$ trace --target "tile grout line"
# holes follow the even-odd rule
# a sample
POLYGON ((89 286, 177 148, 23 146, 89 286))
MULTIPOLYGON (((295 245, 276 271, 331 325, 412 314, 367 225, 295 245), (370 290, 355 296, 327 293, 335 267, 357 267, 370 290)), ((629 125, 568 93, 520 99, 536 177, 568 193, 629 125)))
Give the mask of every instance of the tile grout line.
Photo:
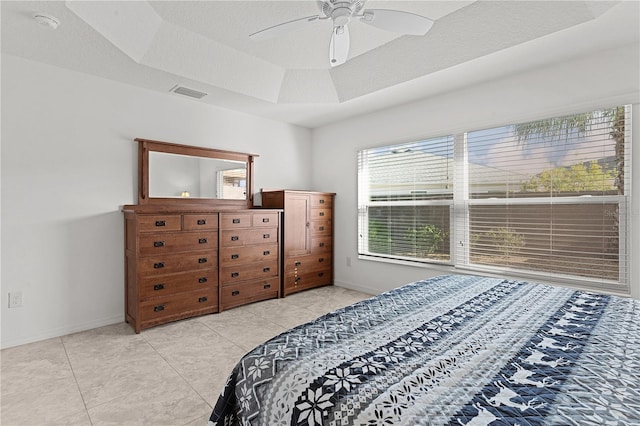
POLYGON ((84 406, 86 415, 89 420, 90 424, 93 425, 93 421, 91 418, 88 407, 78 381, 68 352, 67 347, 64 342, 63 335, 59 339, 64 351, 75 383, 84 406))
MULTIPOLYGON (((167 358, 160 353, 157 349, 145 336, 141 334, 141 336, 145 341, 154 351, 157 355, 161 357, 168 366, 175 371, 178 376, 190 387, 194 393, 200 397, 203 402, 213 411, 213 408, 200 392, 196 389, 194 387, 190 381, 179 371, 176 368, 167 358)), ((191 423, 201 417, 199 416, 189 420, 182 425, 186 425, 185 426, 191 423)))

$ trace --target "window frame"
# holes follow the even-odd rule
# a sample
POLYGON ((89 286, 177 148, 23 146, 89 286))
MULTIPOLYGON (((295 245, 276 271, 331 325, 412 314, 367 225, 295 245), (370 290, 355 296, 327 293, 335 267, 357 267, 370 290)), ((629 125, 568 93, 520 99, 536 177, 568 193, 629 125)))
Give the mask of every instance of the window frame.
MULTIPOLYGON (((429 259, 377 254, 368 250, 368 210, 373 204, 380 206, 381 202, 367 202, 362 200, 362 177, 359 163, 358 168, 358 255, 360 259, 413 265, 439 269, 478 272, 493 275, 506 275, 539 279, 543 281, 552 278, 553 280, 589 288, 628 293, 630 288, 630 242, 628 236, 630 228, 632 197, 631 183, 632 163, 632 109, 631 105, 625 105, 625 124, 624 157, 626 178, 624 182, 624 195, 601 195, 590 197, 581 196, 502 198, 471 198, 469 192, 469 169, 467 143, 467 137, 473 130, 453 133, 454 143, 454 167, 453 200, 433 200, 403 201, 403 205, 422 206, 435 206, 450 205, 450 259, 446 262, 429 259), (551 272, 512 268, 504 265, 498 266, 473 263, 470 258, 470 210, 472 206, 493 205, 528 205, 535 204, 558 205, 581 205, 592 204, 617 204, 619 219, 618 226, 618 280, 612 280, 551 272)), ((370 149, 392 148, 403 144, 393 144, 370 149)), ((387 205, 401 205, 396 201, 385 201, 387 205)), ((357 153, 359 162, 361 153, 368 150, 364 148, 357 153)), ((599 111, 607 108, 595 108, 590 111, 599 111)))

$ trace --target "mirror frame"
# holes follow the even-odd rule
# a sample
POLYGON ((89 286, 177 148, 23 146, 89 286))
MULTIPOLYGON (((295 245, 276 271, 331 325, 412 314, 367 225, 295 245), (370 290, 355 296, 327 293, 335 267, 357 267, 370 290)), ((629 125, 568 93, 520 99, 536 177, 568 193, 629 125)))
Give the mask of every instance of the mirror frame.
POLYGON ((254 158, 259 155, 192 146, 146 139, 136 138, 135 140, 138 144, 138 204, 142 204, 201 205, 205 204, 210 207, 233 209, 253 208, 253 172, 254 158), (245 163, 247 172, 246 200, 231 200, 211 198, 166 198, 149 196, 149 152, 158 152, 198 157, 238 161, 245 163))

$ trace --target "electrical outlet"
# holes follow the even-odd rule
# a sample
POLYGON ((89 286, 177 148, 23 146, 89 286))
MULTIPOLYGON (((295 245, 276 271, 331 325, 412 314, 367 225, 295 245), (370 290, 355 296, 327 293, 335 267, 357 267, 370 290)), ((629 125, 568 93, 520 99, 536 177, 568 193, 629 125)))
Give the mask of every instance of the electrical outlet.
POLYGON ((9 295, 9 308, 13 308, 22 307, 22 292, 17 291, 19 292, 10 292, 9 295))

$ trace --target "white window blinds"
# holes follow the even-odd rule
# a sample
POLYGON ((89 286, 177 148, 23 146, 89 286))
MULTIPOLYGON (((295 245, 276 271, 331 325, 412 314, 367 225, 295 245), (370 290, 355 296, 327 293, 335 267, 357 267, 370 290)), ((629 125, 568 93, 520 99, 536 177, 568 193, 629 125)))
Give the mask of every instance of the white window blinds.
POLYGON ((626 237, 630 188, 630 153, 631 107, 616 107, 586 113, 466 133, 405 144, 363 150, 358 153, 358 209, 359 254, 370 257, 450 263, 460 267, 499 273, 507 271, 584 281, 600 287, 621 290, 628 282, 628 242, 626 237))
POLYGON ((453 194, 453 136, 405 144, 364 150, 358 154, 359 210, 359 254, 407 260, 450 261, 450 229, 453 194))
POLYGON ((467 265, 477 265, 616 282, 625 282, 627 201, 626 175, 630 172, 625 158, 630 147, 629 111, 623 107, 467 133, 468 182, 456 181, 460 185, 467 184, 469 193, 467 230, 466 261, 467 265))

